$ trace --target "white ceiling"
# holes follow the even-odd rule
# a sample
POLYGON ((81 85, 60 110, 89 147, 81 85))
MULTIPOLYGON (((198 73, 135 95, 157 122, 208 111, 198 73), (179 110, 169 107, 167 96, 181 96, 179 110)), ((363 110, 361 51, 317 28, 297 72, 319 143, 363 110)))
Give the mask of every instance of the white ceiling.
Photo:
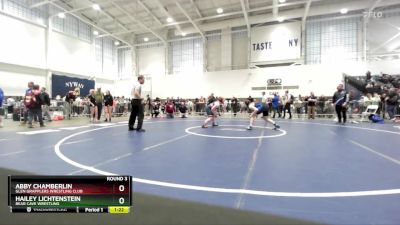
POLYGON ((90 22, 101 30, 100 36, 109 36, 111 33, 113 37, 118 38, 132 44, 143 41, 134 37, 147 37, 152 41, 165 41, 183 32, 190 34, 194 33, 198 34, 213 30, 221 29, 229 27, 246 26, 245 14, 247 15, 249 24, 256 24, 276 21, 276 17, 283 17, 291 20, 296 19, 300 20, 306 16, 311 16, 331 14, 339 14, 340 8, 348 8, 350 13, 354 11, 360 12, 370 9, 374 10, 400 4, 400 0, 288 0, 284 3, 279 3, 278 0, 43 0, 43 3, 54 4, 68 12, 72 10, 74 14, 90 22), (100 11, 95 11, 90 7, 94 4, 98 4, 102 7, 100 11), (221 8, 225 11, 221 14, 216 13, 216 8, 221 8), (306 7, 308 1, 311 1, 309 10, 306 15, 306 7), (170 23, 166 21, 167 17, 173 18, 174 22, 170 23))

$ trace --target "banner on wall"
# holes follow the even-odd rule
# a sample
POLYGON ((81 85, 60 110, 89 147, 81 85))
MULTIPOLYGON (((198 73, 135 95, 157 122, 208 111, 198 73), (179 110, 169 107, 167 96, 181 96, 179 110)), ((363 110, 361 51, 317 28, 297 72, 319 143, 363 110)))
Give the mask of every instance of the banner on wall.
POLYGON ((54 97, 58 95, 62 96, 61 97, 65 96, 68 91, 73 90, 79 89, 80 92, 80 96, 86 96, 89 94, 89 90, 95 88, 95 81, 86 79, 82 79, 73 77, 63 76, 53 74, 52 77, 52 96, 54 97))
POLYGON ((258 27, 251 28, 251 62, 256 63, 272 61, 279 61, 299 59, 301 50, 301 22, 294 22, 290 23, 286 23, 282 24, 258 27))

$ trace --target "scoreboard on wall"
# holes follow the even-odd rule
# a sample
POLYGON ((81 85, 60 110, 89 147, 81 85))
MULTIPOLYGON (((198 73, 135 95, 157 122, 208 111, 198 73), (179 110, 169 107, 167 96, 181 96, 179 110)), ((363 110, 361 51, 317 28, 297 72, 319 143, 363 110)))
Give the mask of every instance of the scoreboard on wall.
POLYGON ((132 196, 131 176, 8 176, 8 205, 12 213, 129 213, 132 202, 132 196))

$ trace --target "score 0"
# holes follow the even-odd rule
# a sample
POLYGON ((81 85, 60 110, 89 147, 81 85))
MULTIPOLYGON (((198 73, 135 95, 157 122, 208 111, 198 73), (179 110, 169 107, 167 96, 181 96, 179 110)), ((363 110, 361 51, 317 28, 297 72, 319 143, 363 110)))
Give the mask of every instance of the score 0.
MULTIPOLYGON (((118 188, 119 192, 124 192, 125 190, 125 185, 120 184, 118 188)), ((120 205, 123 205, 125 202, 125 198, 124 197, 120 197, 118 201, 120 205)))

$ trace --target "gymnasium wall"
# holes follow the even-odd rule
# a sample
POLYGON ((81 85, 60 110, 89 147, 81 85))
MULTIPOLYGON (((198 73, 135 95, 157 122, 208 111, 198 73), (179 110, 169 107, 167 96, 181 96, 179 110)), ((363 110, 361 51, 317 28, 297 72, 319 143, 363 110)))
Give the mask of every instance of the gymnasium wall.
POLYGON ((387 73, 390 74, 400 74, 400 59, 396 59, 398 60, 389 60, 373 61, 369 62, 367 68, 374 74, 378 74, 381 72, 387 73))
MULTIPOLYGON (((167 75, 154 77, 152 83, 152 89, 153 97, 184 97, 193 98, 201 96, 206 96, 212 93, 226 97, 246 97, 250 95, 255 96, 261 96, 261 90, 252 90, 253 87, 267 87, 267 79, 274 79, 281 78, 284 86, 294 86, 298 85, 300 89, 289 89, 292 94, 297 95, 308 95, 310 91, 314 91, 316 95, 324 95, 328 96, 332 95, 335 90, 338 83, 342 82, 344 73, 355 76, 364 74, 369 69, 374 75, 382 72, 396 74, 400 74, 400 60, 393 60, 391 61, 373 61, 366 63, 351 62, 340 64, 308 65, 296 66, 277 67, 258 69, 249 69, 225 71, 210 72, 195 74, 167 75)), ((265 90, 268 93, 276 91, 265 90)), ((283 93, 284 89, 278 92, 283 93)))
POLYGON ((33 81, 41 86, 47 86, 48 83, 46 79, 47 75, 46 71, 41 69, 37 69, 15 65, 6 64, 4 63, 0 63, 0 86, 3 90, 6 96, 23 96, 27 88, 27 84, 29 81, 33 81))
MULTIPOLYGON (((137 73, 150 76, 152 80, 147 80, 144 88, 145 92, 152 92, 153 97, 193 97, 205 96, 212 92, 218 95, 229 97, 234 95, 239 97, 254 96, 259 96, 261 91, 253 91, 252 87, 265 87, 268 79, 282 78, 284 85, 298 85, 301 90, 291 89, 292 94, 307 94, 312 90, 318 95, 331 95, 335 88, 336 84, 342 80, 343 73, 351 75, 360 75, 369 70, 374 74, 381 72, 396 74, 400 74, 400 60, 385 60, 344 64, 338 65, 311 65, 265 68, 266 69, 252 69, 228 70, 233 69, 245 68, 247 64, 247 46, 248 42, 246 33, 237 32, 232 38, 232 64, 229 69, 222 66, 221 40, 210 40, 207 44, 207 54, 208 70, 213 72, 193 72, 189 74, 171 75, 166 75, 166 55, 165 47, 159 45, 148 47, 141 46, 137 48, 137 73)), ((50 39, 49 65, 46 69, 46 54, 45 50, 46 36, 45 28, 11 17, 0 14, 0 30, 4 31, 0 36, 0 85, 7 95, 22 95, 28 81, 34 81, 42 86, 46 86, 51 89, 47 75, 53 71, 61 75, 75 76, 85 78, 96 77, 94 62, 93 44, 56 32, 52 32, 50 39)), ((129 96, 132 85, 137 79, 113 80, 111 74, 109 79, 96 78, 96 86, 105 90, 109 90, 116 96, 129 96)))
POLYGON ((162 47, 140 48, 137 49, 138 59, 138 64, 139 74, 150 74, 153 76, 160 76, 165 75, 165 71, 166 67, 165 60, 166 57, 165 52, 165 47, 161 46, 162 47))
POLYGON ((45 69, 46 65, 45 38, 45 28, 40 26, 31 24, 11 17, 0 14, 0 30, 2 31, 0 37, 0 86, 6 95, 17 96, 23 96, 27 87, 27 83, 30 81, 34 81, 42 86, 46 86, 47 82, 46 78, 47 74, 45 69))
MULTIPOLYGON (((49 42, 49 47, 48 65, 46 62, 46 29, 39 25, 32 24, 23 20, 6 15, 0 14, 0 30, 2 31, 0 37, 0 84, 6 95, 23 95, 28 81, 33 81, 41 86, 46 86, 50 92, 51 88, 51 83, 47 75, 52 72, 62 75, 84 78, 96 77, 94 66, 94 48, 92 44, 67 35, 56 32, 51 32, 49 42)), ((114 92, 115 86, 112 77, 116 77, 116 74, 109 74, 110 79, 98 79, 98 85, 110 90, 114 92)))
MULTIPOLYGON (((293 86, 297 85, 301 89, 296 89, 290 90, 292 94, 298 95, 299 94, 305 95, 312 91, 319 95, 331 95, 335 89, 335 85, 342 81, 342 72, 338 69, 332 68, 328 69, 324 66, 319 65, 315 66, 298 66, 280 67, 260 69, 249 69, 228 71, 210 72, 202 74, 188 74, 163 76, 153 79, 152 85, 153 97, 181 97, 194 98, 202 96, 208 96, 211 92, 219 96, 230 97, 234 96, 239 97, 246 97, 250 95, 256 97, 261 96, 261 90, 252 90, 253 87, 267 87, 267 79, 274 79, 281 78, 284 86, 293 86)), ((276 91, 267 91, 267 93, 276 91)), ((281 93, 285 90, 280 90, 281 93)))
POLYGON ((50 70, 60 71, 73 74, 78 74, 82 75, 91 76, 94 72, 94 53, 91 44, 87 42, 56 32, 52 32, 50 44, 49 65, 50 70))
POLYGON ((45 48, 45 28, 25 22, 0 14, 0 30, 2 31, 0 37, 0 62, 18 65, 20 65, 44 69, 46 65, 45 48))

